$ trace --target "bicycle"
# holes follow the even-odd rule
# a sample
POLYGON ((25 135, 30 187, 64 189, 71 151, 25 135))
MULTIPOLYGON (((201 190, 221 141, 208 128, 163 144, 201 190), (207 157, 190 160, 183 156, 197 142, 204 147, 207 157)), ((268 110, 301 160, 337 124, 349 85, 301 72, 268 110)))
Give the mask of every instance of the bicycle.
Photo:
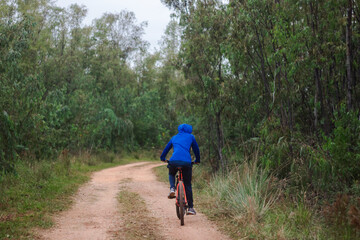
MULTIPOLYGON (((187 202, 185 186, 183 180, 182 167, 177 167, 178 170, 176 174, 176 202, 175 204, 176 208, 176 212, 177 216, 180 220, 181 226, 185 225, 184 224, 184 217, 186 213, 188 208, 188 204, 187 202)), ((170 161, 166 160, 164 161, 167 163, 170 161)))

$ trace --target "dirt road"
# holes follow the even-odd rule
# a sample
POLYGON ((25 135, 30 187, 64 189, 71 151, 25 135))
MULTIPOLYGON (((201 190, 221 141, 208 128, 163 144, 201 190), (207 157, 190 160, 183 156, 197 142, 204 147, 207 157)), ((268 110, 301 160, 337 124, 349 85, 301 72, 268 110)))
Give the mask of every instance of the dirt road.
POLYGON ((229 239, 220 233, 212 223, 207 220, 205 216, 199 213, 195 216, 185 216, 185 226, 180 227, 179 221, 175 214, 174 200, 167 199, 168 189, 168 185, 157 181, 152 169, 160 164, 142 162, 144 163, 135 163, 103 170, 93 174, 90 182, 82 186, 74 198, 74 203, 72 208, 55 217, 55 226, 50 229, 41 231, 38 233, 41 239, 52 239, 56 240, 73 239, 97 239, 115 239, 114 234, 124 223, 118 213, 119 207, 116 196, 120 190, 120 186, 126 184, 127 189, 137 193, 145 200, 147 208, 152 216, 156 218, 160 226, 157 230, 163 239, 204 239, 208 240, 213 239, 229 239))

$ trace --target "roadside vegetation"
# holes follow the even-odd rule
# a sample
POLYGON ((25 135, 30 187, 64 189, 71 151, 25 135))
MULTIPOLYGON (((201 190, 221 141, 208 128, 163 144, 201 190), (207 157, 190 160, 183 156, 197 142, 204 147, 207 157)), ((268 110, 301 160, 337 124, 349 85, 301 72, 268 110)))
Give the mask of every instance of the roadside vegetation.
POLYGON ((142 161, 152 159, 147 157, 148 153, 142 154, 123 156, 103 152, 95 155, 90 155, 85 153, 80 156, 63 156, 55 161, 40 161, 31 163, 20 161, 14 165, 15 174, 2 175, 0 181, 0 239, 29 239, 34 238, 32 228, 48 228, 52 226, 53 222, 51 216, 68 208, 72 202, 71 196, 77 191, 78 187, 89 179, 91 172, 110 167, 137 161, 141 158, 142 161))
MULTIPOLYGON (((335 204, 308 202, 308 192, 300 192, 296 195, 292 194, 285 188, 286 182, 278 180, 271 174, 257 167, 256 158, 249 162, 235 166, 229 174, 216 174, 209 176, 207 166, 195 166, 193 170, 193 188, 196 208, 207 215, 209 219, 216 223, 223 232, 234 239, 271 239, 275 240, 282 239, 329 239, 333 240, 342 239, 359 239, 359 233, 356 229, 356 225, 359 215, 355 209, 360 208, 360 204, 348 199, 343 199, 344 195, 336 200, 335 204)), ((168 171, 165 165, 153 169, 160 181, 168 183, 168 171)))

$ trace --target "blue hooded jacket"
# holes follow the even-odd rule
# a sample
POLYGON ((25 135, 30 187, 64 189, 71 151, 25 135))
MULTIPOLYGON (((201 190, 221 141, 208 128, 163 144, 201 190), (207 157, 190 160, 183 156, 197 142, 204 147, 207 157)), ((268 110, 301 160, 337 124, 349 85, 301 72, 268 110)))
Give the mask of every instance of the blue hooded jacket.
POLYGON ((191 134, 192 130, 192 126, 188 124, 181 124, 178 128, 178 134, 172 137, 168 144, 167 144, 160 157, 161 161, 165 161, 167 154, 173 146, 174 150, 173 153, 169 161, 169 163, 173 165, 186 166, 191 166, 191 161, 190 148, 192 147, 194 153, 196 158, 195 162, 200 164, 200 153, 199 148, 194 136, 191 134))

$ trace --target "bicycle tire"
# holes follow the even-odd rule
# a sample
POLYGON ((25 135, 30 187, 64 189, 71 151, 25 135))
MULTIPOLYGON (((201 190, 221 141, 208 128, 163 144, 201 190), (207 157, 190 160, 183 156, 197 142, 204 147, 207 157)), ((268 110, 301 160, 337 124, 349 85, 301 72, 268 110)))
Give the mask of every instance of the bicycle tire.
POLYGON ((185 225, 184 224, 185 207, 185 198, 184 194, 185 190, 184 185, 182 181, 180 181, 179 184, 179 190, 178 188, 179 194, 179 210, 181 226, 185 225))
POLYGON ((175 203, 176 209, 176 213, 178 218, 181 219, 180 214, 180 208, 178 202, 179 204, 179 198, 177 198, 177 202, 175 203))

